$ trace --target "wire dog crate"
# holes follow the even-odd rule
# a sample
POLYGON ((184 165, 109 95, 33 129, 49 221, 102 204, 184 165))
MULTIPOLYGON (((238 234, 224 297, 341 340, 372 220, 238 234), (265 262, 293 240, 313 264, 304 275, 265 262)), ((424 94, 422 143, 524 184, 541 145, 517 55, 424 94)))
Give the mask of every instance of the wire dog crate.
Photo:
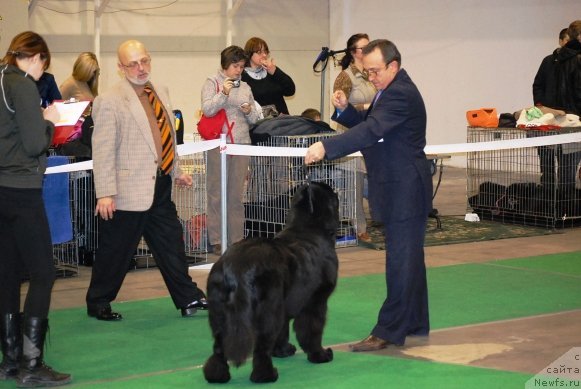
MULTIPOLYGON (((568 144, 467 153, 467 193, 469 206, 484 220, 494 220, 512 224, 520 224, 553 228, 573 227, 581 224, 581 181, 579 175, 579 163, 581 159, 581 142, 568 144)), ((484 128, 468 127, 468 143, 501 140, 513 140, 581 131, 581 128, 564 128, 558 131, 544 131, 532 129, 502 128, 484 128)))
MULTIPOLYGON (((303 157, 289 157, 279 156, 273 157, 253 156, 250 163, 249 176, 244 200, 246 217, 245 232, 245 237, 272 237, 284 227, 294 191, 299 186, 306 182, 306 173, 312 181, 322 181, 334 188, 337 192, 339 197, 339 209, 341 225, 337 232, 337 240, 336 247, 357 246, 357 230, 355 214, 355 175, 357 166, 355 158, 345 158, 333 161, 326 161, 304 168, 303 157)), ((313 135, 285 136, 273 136, 260 146, 305 148, 318 141, 334 134, 315 134, 313 135)))
MULTIPOLYGON (((206 211, 207 206, 206 193, 206 152, 180 157, 179 156, 180 166, 183 172, 192 176, 193 182, 191 187, 182 186, 175 184, 172 193, 172 198, 175 204, 180 222, 182 225, 185 250, 186 256, 189 264, 193 264, 207 261, 207 248, 206 211)), ((155 261, 150 252, 144 239, 142 238, 134 258, 134 268, 147 268, 155 265, 155 261)))
POLYGON ((76 206, 74 218, 77 228, 76 238, 79 250, 79 263, 87 265, 91 265, 94 261, 96 250, 98 246, 98 219, 95 215, 96 199, 92 170, 71 172, 71 179, 73 186, 71 196, 74 200, 76 206))
MULTIPOLYGON (((93 176, 91 170, 83 170, 68 173, 68 179, 69 205, 73 231, 73 237, 71 241, 55 244, 53 246, 53 255, 55 266, 57 270, 57 276, 62 277, 74 276, 78 275, 80 263, 92 263, 97 244, 97 220, 94 216, 95 202, 95 195, 93 183, 93 176)), ((77 162, 76 157, 66 157, 69 163, 73 163, 77 162)))

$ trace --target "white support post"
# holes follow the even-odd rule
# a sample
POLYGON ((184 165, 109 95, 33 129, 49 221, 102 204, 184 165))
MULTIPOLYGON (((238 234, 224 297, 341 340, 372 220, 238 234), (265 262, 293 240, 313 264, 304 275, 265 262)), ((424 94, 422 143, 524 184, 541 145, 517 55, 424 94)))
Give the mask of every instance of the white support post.
POLYGON ((228 241, 227 210, 227 155, 224 151, 227 146, 226 134, 221 134, 220 139, 220 151, 221 171, 220 175, 221 181, 221 249, 223 254, 227 248, 228 241))

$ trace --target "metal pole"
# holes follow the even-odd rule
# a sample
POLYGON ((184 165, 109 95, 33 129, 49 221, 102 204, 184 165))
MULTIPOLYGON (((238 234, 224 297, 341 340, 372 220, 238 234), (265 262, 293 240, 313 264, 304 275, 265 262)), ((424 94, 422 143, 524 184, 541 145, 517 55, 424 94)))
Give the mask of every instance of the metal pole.
POLYGON ((220 149, 221 171, 220 175, 221 181, 221 246, 222 254, 224 253, 227 247, 227 236, 228 232, 227 223, 227 155, 225 152, 227 145, 226 138, 226 134, 221 134, 220 139, 220 149))
POLYGON ((321 94, 320 99, 321 97, 320 110, 322 120, 326 120, 325 111, 325 83, 326 70, 326 66, 325 66, 321 73, 321 94))
MULTIPOLYGON (((97 58, 97 63, 101 63, 100 59, 101 50, 100 46, 101 32, 101 16, 99 13, 95 13, 94 18, 94 52, 97 58)), ((95 0, 94 5, 95 9, 99 10, 101 1, 99 0, 95 0)))
POLYGON ((226 17, 227 21, 226 41, 226 45, 227 47, 231 45, 232 45, 232 11, 233 5, 232 0, 228 0, 227 3, 226 17))

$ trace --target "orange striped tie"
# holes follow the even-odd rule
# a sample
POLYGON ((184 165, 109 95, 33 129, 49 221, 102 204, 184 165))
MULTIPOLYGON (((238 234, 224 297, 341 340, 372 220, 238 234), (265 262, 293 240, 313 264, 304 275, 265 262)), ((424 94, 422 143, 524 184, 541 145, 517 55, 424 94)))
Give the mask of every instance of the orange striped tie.
POLYGON ((153 90, 150 84, 146 84, 144 90, 153 108, 161 134, 162 154, 162 159, 161 168, 164 174, 169 174, 172 169, 174 158, 174 150, 171 132, 171 126, 165 110, 162 105, 161 102, 156 94, 153 90))

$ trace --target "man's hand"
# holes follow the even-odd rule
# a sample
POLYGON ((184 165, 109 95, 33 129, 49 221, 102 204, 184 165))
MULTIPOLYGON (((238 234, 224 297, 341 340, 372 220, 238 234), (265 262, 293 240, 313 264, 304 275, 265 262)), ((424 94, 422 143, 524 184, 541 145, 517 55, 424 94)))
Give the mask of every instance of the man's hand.
POLYGON ((325 150, 323 144, 319 141, 310 146, 307 150, 307 152, 305 156, 305 161, 304 159, 305 164, 311 164, 322 160, 325 156, 325 150))
POLYGON ((192 186, 193 182, 192 176, 184 173, 183 172, 180 176, 175 178, 175 182, 177 185, 186 186, 192 186))
POLYGON ((339 89, 339 90, 335 91, 332 96, 332 103, 334 107, 340 110, 344 110, 346 109, 348 105, 348 101, 346 96, 344 92, 343 91, 339 89))
POLYGON ((95 216, 99 215, 104 220, 108 220, 113 218, 113 215, 116 210, 115 202, 112 196, 103 197, 98 199, 95 211, 95 216))

